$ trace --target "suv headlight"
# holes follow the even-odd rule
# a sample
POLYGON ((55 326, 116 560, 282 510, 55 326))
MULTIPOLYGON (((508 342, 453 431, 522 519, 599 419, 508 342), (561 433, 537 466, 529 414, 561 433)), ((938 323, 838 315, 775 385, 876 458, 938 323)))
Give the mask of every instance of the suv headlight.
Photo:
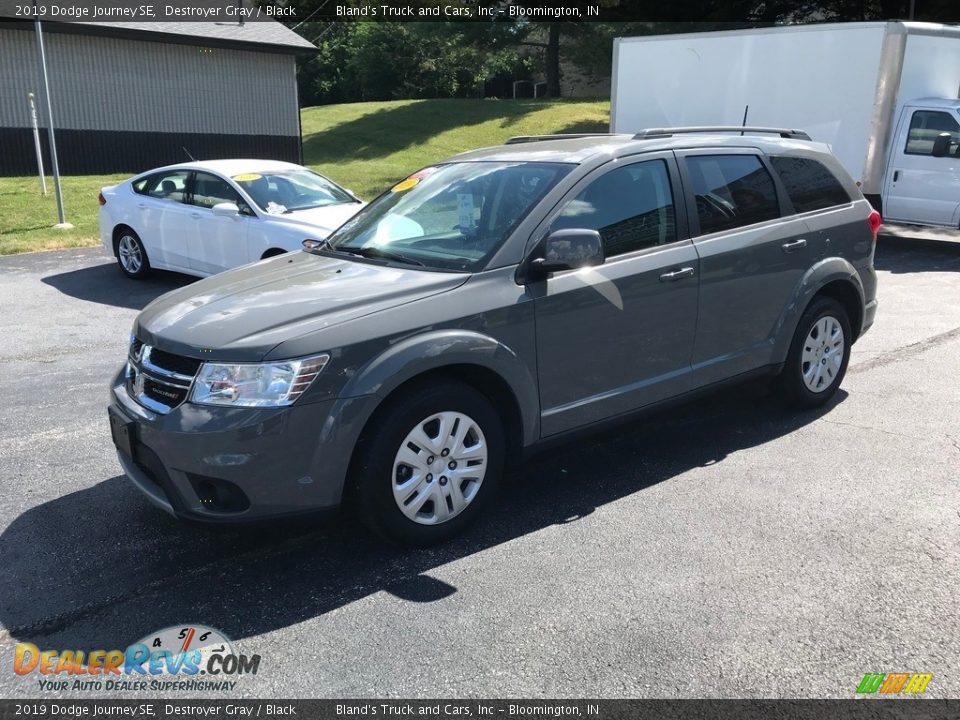
POLYGON ((265 407, 287 406, 296 401, 325 367, 330 355, 324 354, 317 356, 295 360, 254 364, 238 364, 204 363, 198 372, 190 397, 192 403, 222 406, 265 407))

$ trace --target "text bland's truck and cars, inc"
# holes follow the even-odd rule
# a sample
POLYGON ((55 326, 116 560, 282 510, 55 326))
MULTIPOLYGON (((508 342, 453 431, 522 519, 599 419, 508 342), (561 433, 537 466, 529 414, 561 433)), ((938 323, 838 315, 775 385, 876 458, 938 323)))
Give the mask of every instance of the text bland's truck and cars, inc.
POLYGON ((946 227, 960 226, 960 28, 928 23, 874 22, 619 39, 615 42, 611 118, 613 132, 631 132, 653 127, 714 124, 740 125, 746 115, 748 124, 796 127, 828 145, 887 221, 946 227), (653 67, 669 68, 671 72, 644 72, 653 67))

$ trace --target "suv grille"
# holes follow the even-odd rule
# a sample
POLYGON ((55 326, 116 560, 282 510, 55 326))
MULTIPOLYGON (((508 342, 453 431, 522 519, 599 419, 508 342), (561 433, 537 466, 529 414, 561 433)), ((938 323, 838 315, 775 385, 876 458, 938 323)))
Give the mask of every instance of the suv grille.
POLYGON ((201 364, 200 360, 177 355, 151 347, 135 339, 130 347, 130 352, 128 360, 127 391, 138 403, 157 413, 166 414, 186 400, 196 374, 201 364))

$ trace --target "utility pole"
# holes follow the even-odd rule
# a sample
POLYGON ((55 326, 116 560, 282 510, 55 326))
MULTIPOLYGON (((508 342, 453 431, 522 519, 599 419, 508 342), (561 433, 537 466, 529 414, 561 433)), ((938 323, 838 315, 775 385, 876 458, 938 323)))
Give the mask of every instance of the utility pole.
POLYGON ((41 72, 46 104, 50 155, 53 172, 55 193, 58 213, 58 222, 54 227, 60 229, 69 229, 74 226, 66 222, 64 210, 55 138, 54 124, 48 75, 41 23, 37 11, 37 0, 33 0, 35 23, 35 28, 41 67, 41 72))
POLYGON ((46 196, 47 192, 43 162, 35 100, 35 95, 31 91, 28 96, 35 149, 38 167, 39 181, 42 195, 46 196))

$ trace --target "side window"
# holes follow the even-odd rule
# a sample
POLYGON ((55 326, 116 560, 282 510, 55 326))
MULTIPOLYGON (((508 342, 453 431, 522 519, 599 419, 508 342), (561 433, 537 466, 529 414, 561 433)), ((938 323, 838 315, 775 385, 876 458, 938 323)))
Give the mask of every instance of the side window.
POLYGON ((920 110, 914 112, 912 116, 905 150, 905 154, 932 155, 934 142, 939 134, 946 132, 951 134, 951 147, 948 154, 955 155, 960 154, 960 123, 952 116, 946 112, 920 110))
POLYGON ((142 194, 147 194, 147 186, 151 179, 149 176, 136 181, 131 185, 135 193, 142 194))
POLYGON ((771 164, 780 177, 796 211, 802 213, 849 203, 851 198, 840 182, 827 167, 818 161, 808 158, 781 156, 770 157, 771 164))
POLYGON ((675 210, 667 166, 663 160, 653 160, 613 169, 595 180, 575 198, 569 202, 552 224, 552 230, 575 228, 597 230, 602 237, 605 254, 609 257, 645 248, 672 242, 676 239, 675 210))
POLYGON ((157 174, 149 177, 144 187, 144 194, 152 197, 185 203, 187 182, 189 174, 189 170, 176 170, 157 174))
POLYGON ((196 172, 192 194, 192 204, 206 208, 211 208, 216 204, 229 202, 242 206, 241 199, 236 190, 220 177, 204 172, 196 172))
POLYGON ((686 159, 695 195, 701 235, 762 222, 779 217, 779 206, 773 179, 756 155, 715 155, 711 156, 691 156, 686 159))

